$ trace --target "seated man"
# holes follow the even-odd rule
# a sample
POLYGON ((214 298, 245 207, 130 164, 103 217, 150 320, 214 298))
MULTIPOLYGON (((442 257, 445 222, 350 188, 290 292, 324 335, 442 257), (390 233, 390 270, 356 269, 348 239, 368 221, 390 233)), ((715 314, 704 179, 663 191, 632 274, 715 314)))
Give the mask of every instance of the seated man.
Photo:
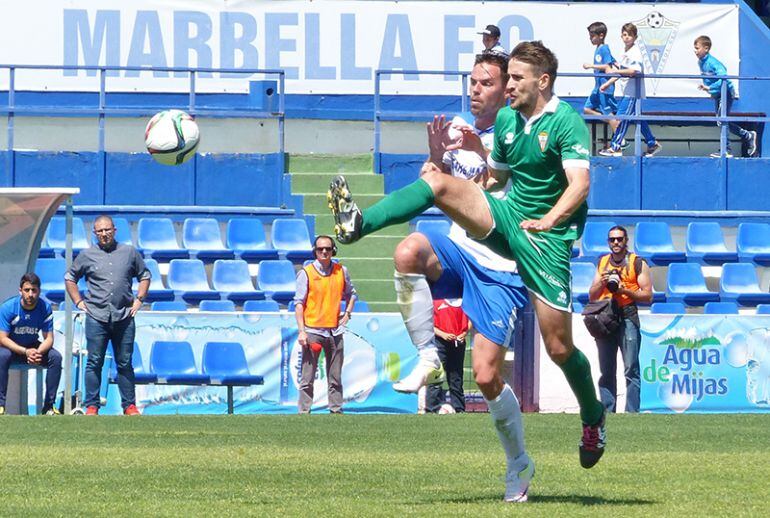
POLYGON ((62 355, 53 348, 54 337, 52 309, 46 301, 40 299, 40 278, 34 273, 26 273, 20 280, 19 296, 11 297, 0 306, 0 415, 5 413, 6 396, 10 364, 26 364, 47 367, 46 390, 42 413, 49 415, 60 414, 54 407, 54 403, 62 369, 62 355), (38 334, 42 331, 44 336, 42 343, 38 334))

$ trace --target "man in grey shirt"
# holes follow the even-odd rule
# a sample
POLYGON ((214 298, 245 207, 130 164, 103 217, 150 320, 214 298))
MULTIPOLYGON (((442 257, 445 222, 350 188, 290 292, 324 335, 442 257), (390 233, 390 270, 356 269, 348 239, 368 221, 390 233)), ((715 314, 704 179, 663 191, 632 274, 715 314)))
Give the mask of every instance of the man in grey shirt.
POLYGON ((298 341, 302 349, 301 375, 298 399, 298 413, 309 413, 313 402, 314 384, 320 351, 324 350, 328 390, 328 406, 331 413, 342 413, 343 398, 341 372, 344 359, 343 350, 343 332, 355 304, 356 294, 347 269, 338 263, 332 261, 332 256, 336 254, 336 245, 330 236, 319 235, 315 240, 313 247, 315 261, 297 272, 297 283, 295 295, 295 314, 299 331, 298 341), (341 313, 342 301, 346 302, 345 312, 341 313))
POLYGON ((99 411, 102 367, 108 341, 112 341, 117 369, 117 382, 121 396, 123 410, 125 415, 139 415, 135 398, 135 382, 132 361, 135 332, 134 316, 141 306, 149 288, 151 276, 141 256, 134 247, 115 242, 115 226, 110 216, 101 215, 94 222, 93 231, 98 239, 98 246, 85 249, 78 255, 65 275, 65 283, 67 291, 77 308, 86 312, 86 334, 88 357, 85 370, 85 397, 86 415, 97 415, 99 411), (87 296, 81 299, 77 284, 80 278, 85 276, 88 288, 87 296), (135 298, 132 291, 132 278, 139 279, 138 293, 135 298))

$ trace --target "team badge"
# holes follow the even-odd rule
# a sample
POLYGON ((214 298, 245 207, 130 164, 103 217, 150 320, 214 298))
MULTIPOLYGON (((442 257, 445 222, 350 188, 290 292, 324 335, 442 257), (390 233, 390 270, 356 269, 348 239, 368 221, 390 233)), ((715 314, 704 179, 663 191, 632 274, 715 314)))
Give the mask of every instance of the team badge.
POLYGON ((538 138, 539 146, 541 150, 541 152, 544 152, 546 148, 548 140, 548 133, 543 131, 538 134, 538 138))
MULTIPOLYGON (((637 42, 641 51, 644 63, 644 72, 659 74, 663 73, 681 23, 665 17, 658 11, 653 11, 641 19, 633 22, 637 27, 639 36, 637 42)), ((661 79, 649 79, 654 94, 661 79)))

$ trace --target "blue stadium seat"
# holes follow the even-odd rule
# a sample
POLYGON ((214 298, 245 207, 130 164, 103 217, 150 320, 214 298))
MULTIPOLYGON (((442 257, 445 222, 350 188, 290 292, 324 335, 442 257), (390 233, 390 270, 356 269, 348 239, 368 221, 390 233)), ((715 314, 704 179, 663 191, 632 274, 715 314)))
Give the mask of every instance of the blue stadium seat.
POLYGON ((276 218, 273 222, 271 228, 271 239, 274 248, 278 250, 280 254, 285 254, 286 259, 293 262, 301 262, 305 260, 314 258, 312 250, 312 244, 307 226, 305 220, 300 218, 276 218))
POLYGON ((187 304, 183 301, 156 301, 151 304, 151 311, 170 311, 185 312, 187 309, 187 304))
POLYGON ((293 299, 296 289, 296 276, 292 262, 288 260, 267 260, 260 262, 257 280, 259 289, 266 293, 268 297, 279 302, 286 303, 293 299))
MULTIPOLYGON (((65 297, 65 285, 64 276, 66 269, 65 258, 39 258, 36 262, 35 271, 41 280, 41 290, 42 296, 50 302, 55 303, 60 303, 64 301, 65 297)), ((85 279, 83 276, 78 283, 78 285, 81 295, 87 290, 86 286, 85 279)))
POLYGON ((728 263, 723 266, 722 274, 720 278, 720 300, 735 302, 743 306, 752 306, 762 303, 770 303, 770 293, 764 292, 760 289, 757 274, 754 265, 749 263, 728 263))
MULTIPOLYGON (((39 255, 41 257, 52 257, 58 254, 63 256, 66 246, 66 218, 56 216, 51 218, 41 248, 39 255)), ((80 251, 90 247, 83 221, 80 217, 73 217, 72 222, 72 243, 73 255, 77 255, 80 251)))
POLYGON ((593 263, 585 262, 570 262, 571 274, 571 282, 572 300, 586 305, 589 301, 589 289, 593 281, 596 272, 596 268, 593 263))
POLYGON ((426 233, 433 233, 441 235, 448 235, 451 227, 451 222, 445 219, 421 219, 417 221, 414 230, 415 232, 426 233))
POLYGON ((204 346, 202 364, 202 371, 211 378, 210 385, 227 385, 227 400, 228 414, 233 414, 233 386, 243 386, 260 385, 264 383, 263 376, 251 375, 242 345, 236 342, 207 342, 204 346))
POLYGON ((688 261, 695 262, 706 265, 720 265, 727 262, 734 262, 738 260, 738 256, 737 252, 730 252, 725 245, 723 234, 719 223, 713 222, 693 222, 688 225, 686 243, 686 253, 688 261))
MULTIPOLYGON (((368 304, 364 301, 359 299, 355 301, 353 312, 357 313, 368 312, 370 311, 368 304)), ((340 310, 341 312, 345 311, 346 307, 346 301, 343 300, 341 303, 340 310)))
POLYGON ((737 249, 740 262, 752 262, 766 266, 770 265, 770 224, 760 223, 742 223, 738 225, 737 242, 737 249))
POLYGON ((207 384, 211 381, 209 376, 201 373, 197 370, 191 345, 185 341, 176 342, 172 341, 155 341, 152 345, 150 356, 151 372, 158 376, 158 383, 174 385, 196 385, 207 384))
POLYGON ((579 302, 573 301, 572 302, 571 307, 572 305, 571 312, 574 314, 582 314, 583 308, 584 310, 584 305, 579 302))
POLYGON ((221 298, 219 292, 210 289, 207 278, 203 262, 197 259, 175 259, 170 261, 167 279, 169 288, 179 293, 182 299, 189 303, 196 304, 203 300, 218 300, 221 298))
POLYGON ((610 253, 607 238, 610 229, 617 224, 611 221, 587 221, 580 243, 580 256, 585 259, 596 262, 600 256, 610 253))
MULTIPOLYGON (((126 218, 120 217, 112 217, 113 223, 116 230, 115 235, 115 240, 119 243, 130 245, 133 245, 132 236, 130 226, 126 218)), ((98 245, 98 239, 96 235, 92 233, 91 238, 92 245, 98 245)))
POLYGON ((157 260, 187 259, 189 255, 188 252, 180 247, 177 241, 176 234, 172 221, 168 218, 140 218, 138 225, 138 249, 144 254, 157 260))
MULTIPOLYGON (((175 299, 174 291, 166 288, 163 282, 157 261, 154 259, 148 258, 144 260, 146 268, 151 272, 151 283, 146 298, 146 302, 165 301, 171 301, 175 299)), ((138 282, 135 277, 132 282, 132 288, 135 294, 138 289, 138 282)))
POLYGON ((709 302, 704 305, 704 314, 710 314, 714 315, 719 314, 723 315, 728 314, 738 314, 739 312, 737 303, 733 302, 727 302, 722 301, 718 302, 709 302))
POLYGON ((759 314, 766 315, 770 315, 770 304, 758 304, 756 308, 756 313, 759 314))
POLYGON ((276 301, 272 300, 247 300, 243 306, 243 310, 247 312, 276 312, 280 311, 280 305, 276 301))
POLYGON ((676 263, 669 266, 668 272, 666 297, 669 302, 682 302, 689 306, 701 306, 708 302, 719 300, 719 294, 708 290, 705 281, 700 265, 695 263, 688 263, 680 264, 676 263))
POLYGON ((656 302, 651 305, 650 310, 651 314, 686 314, 686 308, 684 304, 680 302, 656 302))
POLYGON ((684 252, 677 251, 674 247, 669 228, 667 224, 663 222, 641 222, 636 225, 634 240, 634 246, 636 253, 649 261, 651 265, 664 266, 674 263, 683 262, 687 259, 684 252))
POLYGON ((232 259, 234 255, 233 251, 224 247, 222 243, 222 239, 219 224, 217 220, 213 218, 185 218, 183 225, 182 239, 183 247, 190 251, 191 257, 200 259, 204 261, 213 261, 219 259, 232 259))
POLYGON ((235 251, 237 257, 244 260, 249 261, 256 262, 268 259, 279 259, 278 251, 267 245, 266 238, 262 222, 256 218, 234 218, 229 220, 227 230, 227 247, 235 251))
POLYGON ((199 307, 200 311, 221 312, 233 312, 236 310, 234 302, 230 300, 202 300, 199 307))
POLYGON ((255 289, 251 279, 247 263, 243 260, 216 260, 212 272, 212 282, 214 289, 218 291, 229 300, 238 302, 246 300, 260 300, 265 298, 265 294, 261 291, 255 289))
POLYGON ((296 305, 296 301, 294 300, 290 300, 287 306, 287 311, 292 313, 295 311, 296 305))
MULTIPOLYGON (((157 382, 157 376, 154 374, 149 372, 144 366, 140 350, 137 343, 135 341, 133 345, 132 363, 134 371, 135 381, 138 384, 153 384, 157 382)), ((116 363, 114 359, 114 353, 112 347, 112 343, 108 345, 110 355, 113 359, 111 365, 109 377, 109 383, 113 384, 117 383, 117 372, 116 363)))

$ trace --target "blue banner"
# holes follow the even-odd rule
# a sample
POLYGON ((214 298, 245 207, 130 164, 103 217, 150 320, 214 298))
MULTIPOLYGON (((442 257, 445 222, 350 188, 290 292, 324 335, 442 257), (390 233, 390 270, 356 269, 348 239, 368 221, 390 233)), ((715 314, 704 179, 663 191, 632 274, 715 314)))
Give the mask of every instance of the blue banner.
POLYGON ((770 410, 770 317, 757 316, 685 315, 646 315, 643 319, 640 359, 641 379, 641 410, 668 413, 699 412, 766 412, 770 410))
MULTIPOLYGON (((250 374, 264 376, 264 384, 250 387, 235 387, 234 396, 236 413, 296 413, 301 355, 295 318, 292 313, 158 313, 140 312, 136 318, 136 342, 143 361, 144 370, 149 371, 152 345, 154 341, 185 341, 190 343, 194 354, 197 370, 201 371, 202 354, 205 343, 214 341, 237 342, 243 346, 250 374)), ((416 365, 417 355, 398 314, 355 313, 344 335, 344 360, 342 372, 344 412, 414 413, 417 406, 416 396, 396 393, 391 385, 416 365)), ((189 386, 137 385, 137 404, 145 414, 220 414, 226 412, 226 388, 218 386, 189 386)), ((326 411, 327 395, 325 360, 321 352, 314 389, 314 411, 326 411)), ((104 383, 112 361, 109 357, 105 363, 103 384, 106 401, 102 413, 121 413, 120 397, 116 386, 104 383)), ((85 335, 82 314, 75 319, 74 348, 85 349, 85 335)), ((56 345, 60 350, 64 345, 64 312, 55 312, 56 345)))

